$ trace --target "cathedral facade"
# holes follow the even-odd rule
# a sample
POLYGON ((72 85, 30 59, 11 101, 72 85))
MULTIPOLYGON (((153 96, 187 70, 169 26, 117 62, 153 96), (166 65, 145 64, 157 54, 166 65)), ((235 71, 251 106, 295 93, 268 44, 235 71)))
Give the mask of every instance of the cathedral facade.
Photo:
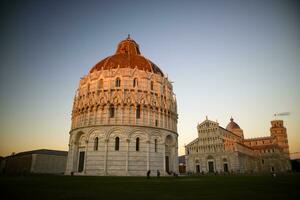
POLYGON ((115 54, 104 59, 91 68, 88 74, 81 78, 73 103, 71 131, 69 133, 69 147, 67 165, 65 174, 90 175, 135 176, 144 176, 150 169, 152 174, 158 171, 163 175, 178 171, 178 162, 177 105, 172 84, 157 65, 141 55, 139 45, 129 37, 119 43, 115 54))
POLYGON ((236 173, 256 173, 279 172, 285 172, 291 170, 289 155, 289 149, 286 129, 283 124, 283 120, 275 120, 271 121, 270 136, 257 138, 245 139, 242 130, 236 122, 231 118, 229 123, 226 128, 221 127, 218 123, 207 119, 197 126, 198 132, 198 137, 189 144, 185 146, 186 156, 187 171, 194 173, 227 173, 231 172, 236 173))

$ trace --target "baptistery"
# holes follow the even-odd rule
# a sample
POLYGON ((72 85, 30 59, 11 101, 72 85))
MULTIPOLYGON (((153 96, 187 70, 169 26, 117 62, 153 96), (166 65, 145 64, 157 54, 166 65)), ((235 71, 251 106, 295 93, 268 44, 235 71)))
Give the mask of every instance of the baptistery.
POLYGON ((69 133, 69 147, 67 165, 65 174, 84 175, 121 176, 145 176, 150 169, 150 174, 155 175, 159 172, 162 175, 167 175, 178 171, 178 159, 177 106, 172 84, 159 67, 142 55, 138 44, 129 37, 118 44, 116 52, 100 61, 89 70, 88 74, 81 78, 73 102, 71 129, 69 133))

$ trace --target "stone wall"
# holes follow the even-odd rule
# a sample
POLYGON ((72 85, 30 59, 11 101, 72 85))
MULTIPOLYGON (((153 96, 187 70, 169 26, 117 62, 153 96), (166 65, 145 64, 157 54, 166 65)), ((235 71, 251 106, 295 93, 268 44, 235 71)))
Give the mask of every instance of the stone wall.
POLYGON ((66 168, 66 165, 67 157, 65 156, 49 155, 45 154, 33 154, 32 157, 31 173, 36 173, 55 174, 63 174, 66 168))
POLYGON ((120 126, 96 126, 94 127, 84 128, 71 131, 70 136, 70 147, 66 172, 66 174, 70 174, 72 171, 79 175, 91 175, 138 176, 145 176, 147 171, 151 170, 154 174, 158 169, 162 175, 166 175, 165 168, 165 157, 168 153, 170 161, 169 166, 170 171, 178 172, 177 149, 178 149, 177 134, 164 129, 144 127, 120 126), (86 152, 84 171, 79 173, 78 170, 78 158, 80 150, 86 152), (119 150, 115 150, 115 143, 117 136, 119 139, 119 150), (171 136, 173 141, 170 143, 166 143, 166 136, 171 136), (139 150, 136 149, 136 139, 139 138, 139 150), (98 148, 95 148, 95 138, 98 138, 98 148))

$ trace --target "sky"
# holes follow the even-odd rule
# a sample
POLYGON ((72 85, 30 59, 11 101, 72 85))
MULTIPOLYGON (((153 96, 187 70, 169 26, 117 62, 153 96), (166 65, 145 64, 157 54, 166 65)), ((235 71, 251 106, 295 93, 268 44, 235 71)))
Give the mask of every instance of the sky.
POLYGON ((178 105, 178 113, 179 155, 184 154, 184 146, 197 137, 197 124, 205 120, 206 115, 211 120, 218 120, 220 126, 226 127, 231 115, 244 131, 245 138, 249 138, 269 135, 270 121, 275 119, 274 113, 291 112, 289 116, 275 117, 283 120, 287 129, 290 148, 290 152, 300 152, 300 15, 300 5, 298 1, 280 0, 250 0, 166 1, 92 1, 59 1, 5 0, 0 2, 0 120, 1 124, 0 139, 0 156, 10 155, 11 153, 43 148, 67 150, 71 119, 72 103, 80 78, 88 73, 89 69, 99 61, 115 52, 117 44, 129 34, 139 45, 142 54, 157 64, 173 83, 178 105))

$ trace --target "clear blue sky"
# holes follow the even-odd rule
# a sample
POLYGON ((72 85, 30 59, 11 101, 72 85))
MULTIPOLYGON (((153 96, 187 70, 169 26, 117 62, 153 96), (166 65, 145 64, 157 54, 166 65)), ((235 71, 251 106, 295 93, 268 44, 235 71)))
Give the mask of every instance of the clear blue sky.
POLYGON ((300 151, 300 140, 299 136, 300 124, 300 4, 296 1, 263 0, 235 1, 102 1, 33 1, 25 0, 23 1, 1 1, 0 6, 0 71, 0 102, 1 110, 0 155, 7 155, 11 153, 40 148, 61 149, 67 150, 72 102, 80 78, 98 61, 114 53, 118 42, 125 38, 129 32, 140 46, 142 54, 157 64, 174 83, 174 91, 177 95, 179 118, 178 128, 179 136, 179 154, 183 154, 183 146, 197 137, 196 125, 205 119, 206 114, 212 120, 216 120, 225 128, 231 115, 244 131, 245 137, 269 136, 270 122, 276 112, 291 112, 290 116, 282 117, 288 130, 290 148, 292 152, 300 151))

